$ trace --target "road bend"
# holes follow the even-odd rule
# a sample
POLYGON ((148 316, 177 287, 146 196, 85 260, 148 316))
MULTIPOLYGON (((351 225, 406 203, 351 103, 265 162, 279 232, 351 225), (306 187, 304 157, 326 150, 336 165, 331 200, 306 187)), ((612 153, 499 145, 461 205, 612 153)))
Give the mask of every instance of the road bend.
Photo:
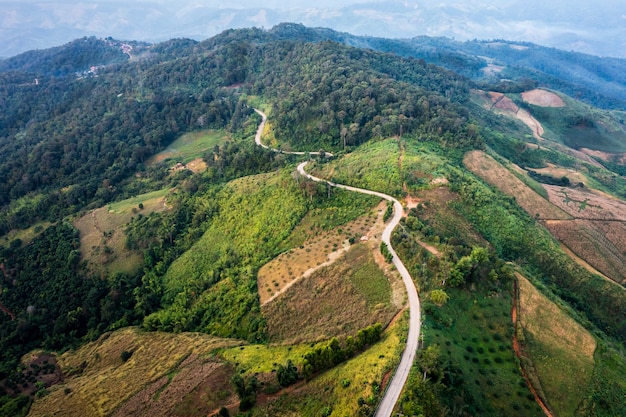
MULTIPOLYGON (((387 200, 393 204, 394 216, 384 229, 382 236, 382 242, 386 244, 392 256, 392 263, 400 274, 407 291, 410 315, 409 322, 409 328, 406 345, 399 364, 388 386, 375 414, 376 417, 390 417, 406 382, 416 354, 421 327, 421 316, 420 303, 416 287, 407 269, 398 256, 391 244, 391 234, 402 218, 403 210, 402 206, 398 200, 386 194, 375 191, 334 183, 314 176, 307 173, 304 168, 308 161, 298 164, 297 170, 301 175, 313 181, 330 185, 330 186, 351 191, 374 196, 387 200)), ((261 111, 253 109, 263 118, 255 137, 255 143, 264 148, 277 152, 299 155, 318 155, 320 152, 287 152, 268 147, 261 142, 261 138, 266 120, 266 115, 261 111)), ((333 156, 329 153, 324 153, 328 156, 333 156)))

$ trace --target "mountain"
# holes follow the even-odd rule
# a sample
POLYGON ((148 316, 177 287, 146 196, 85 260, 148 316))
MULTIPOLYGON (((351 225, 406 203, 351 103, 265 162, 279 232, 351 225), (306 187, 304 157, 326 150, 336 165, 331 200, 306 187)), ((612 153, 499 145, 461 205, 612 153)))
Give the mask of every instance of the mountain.
POLYGON ((607 0, 597 1, 592 4, 586 1, 553 4, 535 0, 530 1, 508 0, 494 4, 486 0, 432 2, 414 1, 366 1, 318 2, 314 5, 300 1, 290 2, 288 6, 280 2, 257 1, 231 2, 227 5, 215 1, 200 3, 188 1, 173 3, 155 0, 138 3, 117 1, 77 3, 66 0, 41 2, 30 1, 5 1, 0 6, 0 13, 3 17, 0 34, 0 56, 11 56, 31 49, 44 49, 65 43, 76 38, 91 36, 158 42, 174 37, 185 37, 202 40, 231 28, 260 27, 269 28, 281 22, 299 22, 311 27, 325 27, 360 35, 390 38, 411 38, 417 36, 445 37, 462 41, 476 39, 501 39, 530 42, 550 47, 598 55, 624 58, 625 45, 624 20, 623 11, 617 3, 607 0))
POLYGON ((626 239, 626 124, 622 105, 622 62, 517 43, 455 42, 441 38, 381 39, 285 23, 272 29, 227 30, 203 42, 182 38, 151 44, 88 36, 51 49, 28 52, 0 62, 0 287, 0 415, 232 415, 372 415, 388 385, 406 338, 405 290, 381 234, 395 209, 384 200, 333 186, 343 184, 393 196, 403 203, 403 216, 389 241, 421 293, 423 341, 395 412, 410 415, 540 415, 543 409, 554 415, 623 415, 626 390, 626 288, 624 243, 626 239), (306 171, 324 180, 318 184, 295 169, 307 160, 306 171), (255 133, 268 148, 255 145, 255 133))

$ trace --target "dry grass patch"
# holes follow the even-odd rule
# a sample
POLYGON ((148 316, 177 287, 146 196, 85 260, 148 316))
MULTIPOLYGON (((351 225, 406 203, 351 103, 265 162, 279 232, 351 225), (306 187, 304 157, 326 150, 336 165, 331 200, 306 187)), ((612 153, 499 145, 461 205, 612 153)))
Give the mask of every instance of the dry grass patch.
POLYGON ((123 230, 124 226, 137 214, 147 215, 154 212, 167 210, 166 199, 169 190, 161 190, 156 192, 141 195, 94 210, 74 221, 74 226, 79 230, 81 246, 81 258, 86 261, 93 272, 102 276, 116 272, 133 273, 142 265, 143 255, 137 251, 128 250, 125 246, 126 236, 123 230), (143 205, 143 209, 139 209, 139 204, 143 205))
POLYGON ((537 290, 527 279, 517 273, 520 299, 519 323, 523 329, 524 339, 523 343, 524 353, 531 361, 534 369, 529 370, 537 377, 550 405, 559 416, 572 416, 587 393, 587 387, 591 380, 594 368, 593 356, 596 348, 596 341, 588 331, 537 290))
POLYGON ((350 249, 349 239, 353 238, 358 241, 365 236, 372 246, 377 248, 380 244, 380 239, 384 225, 382 218, 384 204, 381 204, 375 213, 363 216, 342 226, 326 232, 312 224, 310 215, 306 216, 292 234, 297 239, 307 239, 301 244, 295 248, 283 253, 260 269, 258 275, 258 288, 261 304, 266 304, 288 289, 294 282, 307 277, 319 269, 332 264, 350 249))
POLYGON ((606 276, 618 283, 626 283, 626 233, 626 223, 582 220, 573 220, 571 221, 552 221, 546 222, 547 229, 576 255, 606 276))
POLYGON ((136 328, 128 328, 103 335, 98 341, 86 344, 75 352, 67 352, 57 358, 65 377, 64 383, 53 386, 49 395, 34 402, 30 415, 34 416, 54 415, 73 416, 108 416, 117 411, 121 415, 173 415, 172 409, 187 395, 192 394, 203 381, 210 379, 212 373, 217 372, 224 366, 207 357, 215 349, 237 345, 238 341, 221 339, 206 335, 186 333, 181 334, 151 333, 142 332, 136 328), (124 351, 133 353, 126 363, 120 358, 124 351), (156 405, 162 406, 162 410, 158 411, 156 405))
POLYGON ((586 188, 566 188, 558 186, 544 185, 544 187, 548 192, 550 202, 557 206, 577 219, 600 220, 617 221, 626 222, 626 202, 599 192, 586 188))
POLYGON ((537 216, 541 219, 569 219, 572 217, 550 202, 543 198, 529 187, 506 168, 490 156, 481 151, 471 151, 466 154, 464 158, 464 163, 467 168, 490 184, 496 187, 502 192, 515 198, 518 204, 528 213, 532 216, 537 216))
POLYGON ((320 269, 307 278, 294 283, 290 289, 262 307, 262 311, 267 321, 268 335, 272 341, 290 343, 324 340, 334 336, 341 336, 355 333, 360 329, 378 322, 388 324, 398 309, 391 301, 391 287, 385 275, 378 267, 370 251, 363 242, 352 247, 348 253, 332 265, 320 269), (365 278, 369 279, 367 288, 362 283, 365 278))

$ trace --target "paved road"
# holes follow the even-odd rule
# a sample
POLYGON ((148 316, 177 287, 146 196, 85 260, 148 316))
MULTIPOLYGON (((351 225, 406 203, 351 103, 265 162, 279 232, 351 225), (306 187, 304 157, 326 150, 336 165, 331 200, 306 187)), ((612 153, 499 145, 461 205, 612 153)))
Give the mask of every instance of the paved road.
MULTIPOLYGON (((304 169, 308 161, 298 165, 297 169, 300 174, 316 182, 325 183, 338 188, 379 197, 393 203, 394 209, 394 216, 383 231, 382 240, 387 245, 392 256, 392 262, 400 274, 406 287, 408 297, 410 313, 409 330, 406 345, 399 364, 394 375, 389 384, 375 415, 377 417, 390 417, 394 407, 408 378, 409 372, 413 363, 418 345, 421 323, 420 302, 415 285, 407 269, 397 255, 391 244, 391 235, 393 230, 397 225, 402 217, 403 209, 399 201, 388 195, 378 192, 335 183, 315 177, 307 173, 304 169)), ((280 150, 270 148, 260 142, 266 119, 266 115, 255 108, 256 113, 261 114, 262 120, 255 137, 255 143, 264 148, 279 152, 280 150)), ((298 155, 319 154, 319 152, 283 152, 298 155)), ((333 154, 326 153, 330 158, 333 154)))

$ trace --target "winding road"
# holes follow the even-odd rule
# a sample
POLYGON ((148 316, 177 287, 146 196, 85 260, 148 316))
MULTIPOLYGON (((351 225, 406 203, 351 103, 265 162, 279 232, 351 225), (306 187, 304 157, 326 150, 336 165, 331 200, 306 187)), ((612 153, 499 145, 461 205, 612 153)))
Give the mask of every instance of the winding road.
MULTIPOLYGON (((406 345, 399 364, 388 386, 376 412, 375 417, 387 417, 391 416, 396 403, 406 382, 417 351, 421 325, 421 316, 420 303, 416 287, 407 269, 397 255, 391 244, 391 235, 393 230, 402 218, 403 210, 402 206, 398 200, 388 195, 374 191, 330 182, 308 174, 304 169, 308 161, 299 164, 297 169, 300 174, 313 181, 327 184, 334 187, 360 193, 376 196, 393 203, 394 211, 394 216, 383 231, 382 240, 387 246, 392 256, 392 262, 401 276, 406 287, 408 298, 410 315, 409 328, 406 345)), ((319 155, 319 152, 288 152, 268 147, 261 142, 261 138, 266 120, 266 115, 259 110, 253 109, 262 117, 262 121, 257 130, 254 142, 261 147, 286 154, 305 155, 319 155)), ((329 153, 324 154, 328 157, 333 155, 329 153)))

